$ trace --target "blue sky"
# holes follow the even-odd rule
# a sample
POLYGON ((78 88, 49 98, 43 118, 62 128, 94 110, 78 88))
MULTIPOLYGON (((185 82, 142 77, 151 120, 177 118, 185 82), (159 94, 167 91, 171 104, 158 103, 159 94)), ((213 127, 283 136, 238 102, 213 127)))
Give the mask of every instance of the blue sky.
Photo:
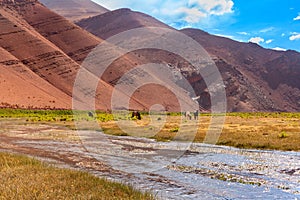
POLYGON ((300 4, 299 0, 167 0, 163 1, 159 0, 149 0, 145 1, 129 0, 92 0, 112 10, 120 8, 129 8, 133 10, 143 12, 152 16, 178 29, 187 28, 198 28, 213 34, 231 38, 232 39, 243 42, 254 42, 266 48, 282 50, 292 49, 300 52, 300 4))

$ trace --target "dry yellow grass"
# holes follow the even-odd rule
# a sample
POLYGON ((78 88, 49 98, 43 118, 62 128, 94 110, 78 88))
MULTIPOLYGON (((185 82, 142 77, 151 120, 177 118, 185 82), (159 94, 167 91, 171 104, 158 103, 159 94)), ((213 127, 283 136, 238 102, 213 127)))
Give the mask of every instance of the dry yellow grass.
MULTIPOLYGON (((176 137, 179 131, 184 129, 185 132, 198 131, 192 139, 196 142, 203 142, 207 132, 211 119, 211 115, 201 115, 199 118, 199 123, 196 128, 194 121, 186 120, 181 121, 181 116, 175 113, 170 113, 167 115, 151 115, 153 116, 143 115, 141 121, 130 120, 129 116, 120 112, 118 116, 114 116, 108 113, 97 113, 97 115, 91 118, 85 112, 81 112, 75 118, 72 111, 42 111, 20 110, 0 109, 0 118, 20 118, 25 119, 29 122, 40 123, 48 123, 65 126, 72 129, 97 130, 101 127, 104 132, 111 135, 144 137, 153 138, 159 141, 168 141, 175 138, 183 140, 187 139, 191 139, 190 136, 176 137), (125 119, 124 123, 131 128, 122 131, 117 124, 122 122, 125 119), (78 118, 81 122, 81 126, 77 127, 74 123, 78 118), (97 119, 96 123, 92 122, 97 119)), ((300 151, 300 113, 228 113, 226 119, 222 133, 217 144, 245 148, 271 149, 282 150, 289 150, 300 151)))
POLYGON ((244 118, 236 116, 228 116, 225 124, 223 132, 219 140, 218 144, 233 146, 243 148, 273 149, 280 150, 284 150, 291 151, 289 150, 300 151, 300 118, 273 117, 256 117, 244 118))
POLYGON ((19 199, 26 200, 30 200, 35 199, 39 200, 50 199, 80 199, 84 200, 91 199, 115 200, 122 199, 130 199, 138 200, 142 199, 146 200, 151 199, 155 199, 149 194, 144 194, 136 190, 129 186, 118 183, 110 182, 104 179, 101 179, 84 172, 74 171, 64 169, 60 169, 49 166, 34 159, 22 156, 13 155, 4 153, 0 153, 0 199, 11 200, 19 199))
MULTIPOLYGON (((246 118, 242 113, 240 116, 237 114, 231 115, 229 114, 226 118, 223 129, 217 144, 244 148, 267 149, 294 151, 300 151, 300 117, 288 117, 279 115, 277 116, 270 115, 266 116, 251 114, 246 118)), ((181 121, 181 116, 167 116, 166 122, 162 129, 157 133, 152 135, 151 138, 157 139, 159 141, 168 141, 173 139, 177 133, 176 129, 178 129, 181 125, 187 130, 195 128, 194 123, 188 120, 181 121)), ((195 142, 203 142, 207 132, 211 120, 211 116, 201 116, 199 119, 198 129, 194 139, 195 142)), ((100 125, 107 134, 118 135, 128 135, 135 136, 133 133, 122 131, 114 121, 107 122, 100 122, 100 125)), ((140 129, 147 127, 148 129, 149 119, 145 115, 141 121, 136 121, 136 126, 140 129)), ((149 134, 146 134, 145 137, 149 137, 149 134)), ((142 134, 138 136, 143 136, 142 134)))

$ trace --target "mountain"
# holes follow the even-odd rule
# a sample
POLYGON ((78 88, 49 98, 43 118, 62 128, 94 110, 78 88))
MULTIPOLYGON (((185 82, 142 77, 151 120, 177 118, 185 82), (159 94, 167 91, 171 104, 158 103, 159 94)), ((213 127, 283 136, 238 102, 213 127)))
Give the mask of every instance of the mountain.
POLYGON ((242 43, 226 38, 211 35, 200 30, 194 29, 185 29, 181 31, 194 39, 204 47, 213 58, 221 73, 226 84, 227 96, 229 103, 230 111, 300 111, 300 53, 293 51, 277 51, 265 49, 254 43, 242 43))
MULTIPOLYGON (((149 70, 148 74, 137 70, 133 71, 134 67, 149 63, 158 63, 167 68, 182 72, 194 88, 196 95, 200 95, 199 104, 206 109, 210 109, 210 98, 203 77, 193 71, 193 67, 186 61, 177 55, 157 49, 146 49, 134 51, 121 56, 106 68, 100 64, 93 68, 83 69, 91 76, 81 81, 88 82, 92 79, 98 82, 95 97, 91 96, 89 86, 74 84, 81 65, 92 50, 109 37, 124 31, 141 27, 170 27, 148 15, 126 9, 120 9, 82 20, 75 24, 50 10, 36 0, 0 0, 0 68, 2 72, 0 76, 0 107, 58 109, 70 109, 72 105, 72 98, 82 103, 83 107, 86 103, 84 97, 89 96, 96 99, 96 109, 110 110, 112 103, 112 95, 117 94, 117 99, 129 99, 130 109, 148 110, 154 104, 162 104, 170 111, 178 111, 179 101, 171 90, 157 84, 149 84, 141 86, 129 97, 124 89, 116 87, 121 81, 126 88, 138 86, 132 81, 150 76, 164 84, 165 77, 154 69, 149 70), (73 88, 80 90, 82 96, 73 96, 73 88), (99 80, 97 73, 99 69, 105 70, 99 80), (123 76, 129 72, 133 72, 128 77, 123 76)), ((215 62, 223 78, 226 88, 228 104, 228 111, 300 111, 300 53, 293 51, 277 51, 266 49, 252 43, 241 43, 230 39, 212 35, 197 29, 182 29, 181 32, 189 36, 201 44, 215 62)), ((173 90, 178 91, 184 103, 191 104, 190 99, 184 89, 173 86, 173 90)), ((108 58, 114 55, 119 55, 118 50, 108 49, 102 54, 108 58)), ((129 107, 117 104, 116 107, 124 109, 129 107)))
MULTIPOLYGON (((37 1, 31 0, 24 0, 14 1, 2 0, 0 3, 0 45, 1 49, 0 60, 0 66, 3 70, 1 82, 0 86, 2 95, 1 102, 2 107, 41 108, 70 109, 72 104, 72 97, 73 85, 80 66, 76 61, 83 55, 88 54, 86 46, 95 45, 101 41, 101 40, 84 31, 60 16, 48 10, 37 1), (59 31, 53 34, 53 30, 59 31)), ((99 88, 103 88, 103 94, 109 96, 113 88, 103 81, 100 81, 99 88)), ((108 108, 106 103, 99 102, 98 108, 104 109, 108 108)))
POLYGON ((40 0, 40 2, 53 11, 66 18, 72 21, 78 21, 82 19, 102 14, 109 11, 109 10, 95 3, 90 0, 40 0))
POLYGON ((44 37, 55 45, 68 55, 72 59, 79 63, 81 63, 84 59, 90 52, 93 49, 102 41, 100 38, 96 37, 67 20, 63 17, 51 11, 39 3, 35 3, 37 4, 22 7, 18 12, 26 22, 44 37))
POLYGON ((120 9, 105 13, 104 14, 84 19, 76 23, 78 25, 84 29, 103 39, 106 39, 111 36, 124 31, 129 30, 136 28, 143 27, 157 27, 172 28, 150 16, 140 12, 136 12, 126 8, 120 9))
MULTIPOLYGON (((300 54, 298 52, 288 51, 287 52, 265 49, 254 43, 242 43, 227 38, 211 35, 198 29, 185 29, 179 31, 189 36, 201 44, 215 62, 221 73, 225 83, 228 103, 228 111, 300 111, 300 92, 299 73, 300 67, 298 63, 300 54)), ((77 24, 88 31, 101 38, 105 39, 121 32, 140 27, 147 27, 151 26, 158 27, 169 27, 150 16, 138 12, 134 12, 128 9, 120 9, 79 21, 77 24)), ((191 67, 175 55, 159 50, 139 50, 134 53, 139 56, 135 58, 136 65, 154 62, 163 63, 181 69, 188 69, 185 73, 188 79, 194 88, 196 93, 201 96, 199 102, 202 107, 209 109, 210 105, 210 97, 208 93, 202 77, 198 75, 187 75, 192 73, 191 67)))
MULTIPOLYGON (((172 29, 172 28, 152 17, 143 13, 133 11, 127 8, 123 8, 96 16, 82 20, 76 23, 79 26, 100 38, 105 39, 118 33, 128 30, 141 27, 159 27, 172 29)), ((164 105, 165 108, 170 111, 178 111, 179 105, 175 95, 164 87, 156 84, 148 84, 137 90, 132 96, 136 99, 148 109, 155 104, 159 104, 164 105)), ((123 75, 138 66, 149 63, 148 54, 142 53, 145 51, 141 50, 142 51, 134 51, 122 56, 108 68, 101 78, 112 86, 115 86, 123 75)), ((138 79, 145 76, 149 73, 157 80, 161 80, 163 82, 165 77, 160 77, 158 72, 148 72, 146 73, 136 72, 131 75, 138 79)), ((183 102, 188 102, 191 100, 186 98, 186 91, 181 96, 183 102)), ((131 84, 133 77, 130 77, 125 80, 129 86, 131 84)), ((177 91, 182 90, 174 85, 173 89, 177 91)), ((147 52, 152 50, 146 50, 147 52)))
MULTIPOLYGON (((131 69, 135 66, 135 55, 125 55, 112 64, 107 70, 107 74, 98 79, 97 73, 97 69, 84 69, 90 75, 79 85, 75 83, 81 64, 87 56, 98 44, 102 42, 101 38, 97 37, 86 31, 59 15, 51 11, 36 0, 0 0, 0 46, 1 50, 0 59, 0 68, 4 70, 1 75, 0 90, 1 95, 0 106, 3 107, 22 108, 59 109, 70 109, 72 104, 72 98, 82 104, 82 109, 86 108, 86 103, 84 97, 91 97, 95 99, 95 103, 96 109, 107 110, 111 109, 111 99, 113 92, 118 95, 119 99, 125 99, 127 94, 117 89, 114 89, 114 85, 119 77, 118 74, 125 72, 131 69), (97 81, 95 96, 91 96, 91 87, 83 84, 88 82, 92 79, 97 81), (74 97, 73 92, 74 88, 81 91, 80 95, 74 97)), ((137 91, 130 99, 130 108, 142 110, 149 109, 153 104, 153 102, 160 102, 171 110, 175 110, 178 106, 178 102, 172 100, 172 93, 165 92, 168 99, 167 101, 161 94, 165 90, 154 85, 144 86, 146 93, 137 91), (148 97, 152 91, 151 98, 148 97), (153 90, 158 92, 153 94, 153 90)), ((109 51, 108 55, 115 53, 114 51, 109 51)), ((126 80, 128 86, 130 79, 126 80)), ((187 97, 186 101, 191 101, 187 97)))
POLYGON ((1 72, 0 77, 0 97, 1 101, 0 103, 0 107, 21 108, 46 108, 53 109, 57 108, 64 109, 70 109, 71 107, 70 103, 72 98, 63 92, 47 82, 29 69, 18 59, 11 54, 7 51, 0 47, 0 68, 1 72))

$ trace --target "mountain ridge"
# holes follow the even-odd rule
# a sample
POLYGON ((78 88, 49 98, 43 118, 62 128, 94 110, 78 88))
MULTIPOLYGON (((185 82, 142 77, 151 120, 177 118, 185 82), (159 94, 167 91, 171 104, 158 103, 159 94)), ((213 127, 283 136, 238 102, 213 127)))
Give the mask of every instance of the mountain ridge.
POLYGON ((64 1, 58 0, 40 0, 40 2, 44 4, 46 6, 51 10, 66 18, 71 21, 78 21, 82 19, 102 14, 109 11, 108 9, 90 0, 62 0, 64 1))
POLYGON ((116 10, 82 20, 75 23, 79 26, 93 34, 99 37, 101 36, 102 39, 107 39, 108 37, 124 31, 124 30, 128 30, 141 27, 161 27, 173 29, 173 28, 146 14, 139 12, 133 11, 127 8, 122 8, 116 10), (93 27, 88 25, 93 24, 93 27))
MULTIPOLYGON (((1 4, 0 9, 1 14, 0 17, 1 28, 0 33, 0 46, 7 52, 17 59, 6 60, 4 53, 3 67, 10 67, 14 64, 16 69, 25 69, 17 72, 22 76, 21 80, 26 80, 26 72, 33 73, 38 80, 34 87, 27 88, 37 94, 27 97, 28 93, 19 95, 20 89, 16 88, 14 93, 9 93, 0 104, 7 107, 19 108, 60 109, 68 109, 72 108, 72 99, 81 102, 81 109, 90 108, 85 105, 86 97, 91 98, 95 98, 95 108, 106 111, 111 109, 111 97, 114 91, 121 98, 125 98, 126 94, 113 88, 113 84, 105 81, 115 81, 111 80, 99 79, 97 89, 94 97, 90 89, 83 85, 74 85, 77 75, 81 68, 81 64, 89 53, 103 40, 89 33, 62 17, 48 9, 37 1, 24 0, 20 0, 16 2, 11 1, 1 4), (37 86, 47 85, 46 84, 50 85, 61 92, 52 92, 56 100, 52 100, 50 96, 46 96, 42 91, 47 91, 46 88, 37 91, 37 86), (33 105, 24 99, 36 98, 39 96, 45 97, 40 99, 40 104, 33 105), (72 96, 74 87, 81 92, 80 96, 72 96), (60 105, 56 99, 61 99, 65 105, 60 105), (52 105, 53 102, 57 102, 57 104, 52 105)), ((137 95, 130 98, 130 109, 136 109, 141 110, 148 109, 153 105, 142 100, 146 97, 137 95)), ((125 55, 112 65, 112 71, 118 72, 114 69, 125 66, 124 71, 129 70, 134 64, 134 56, 129 56, 125 55)), ((6 71, 6 78, 5 83, 1 82, 0 90, 9 90, 6 83, 23 84, 23 81, 13 82, 15 71, 6 71)), ((169 102, 165 104, 171 109, 175 110, 177 102, 169 102)), ((96 72, 84 69, 94 80, 96 72)), ((156 98, 163 103, 164 100, 159 93, 152 98, 156 98)), ((157 91, 161 90, 158 87, 157 91)))
MULTIPOLYGON (((298 96, 300 88, 297 77, 300 76, 299 71, 300 67, 289 63, 289 60, 296 59, 300 54, 294 51, 277 51, 264 48, 254 43, 242 43, 228 38, 212 35, 199 29, 188 29, 178 30, 197 41, 209 54, 215 62, 221 73, 226 84, 229 111, 300 111, 300 100, 298 96), (280 70, 281 66, 277 65, 278 60, 282 60, 286 65, 289 70, 280 70), (288 72, 292 68, 295 73, 288 72), (277 87, 272 86, 275 82, 277 87), (271 71, 272 65, 274 69, 271 71)), ((104 14, 79 21, 77 25, 97 36, 104 39, 125 31, 140 27, 146 27, 150 26, 167 27, 155 19, 155 23, 147 23, 147 19, 152 17, 132 11, 129 9, 119 9, 104 14)), ((196 77, 187 77, 191 82, 198 95, 204 96, 200 101, 201 106, 209 109, 209 95, 205 90, 205 84, 202 78, 196 77)), ((174 56, 170 56, 161 52, 151 56, 150 51, 140 51, 139 56, 145 57, 144 62, 156 60, 151 57, 159 57, 174 66, 178 65, 179 61, 174 56)))
MULTIPOLYGON (((61 99, 65 104, 54 103, 52 106, 53 101, 58 102, 57 100, 47 99, 49 96, 40 100, 41 102, 35 106, 29 101, 25 101, 26 96, 21 96, 16 92, 5 97, 7 100, 3 103, 6 105, 14 105, 16 101, 20 104, 16 107, 25 108, 39 108, 72 109, 72 98, 73 84, 80 66, 79 64, 58 47, 59 43, 55 44, 46 39, 47 34, 42 35, 37 31, 39 31, 38 27, 35 28, 29 24, 34 22, 34 17, 30 18, 30 15, 36 15, 36 9, 46 11, 42 13, 48 13, 52 18, 46 15, 43 19, 50 20, 51 25, 51 19, 56 18, 60 19, 59 16, 47 10, 47 9, 37 2, 32 3, 32 1, 18 1, 17 3, 11 2, 8 4, 3 3, 0 7, 0 21, 1 25, 0 36, 0 45, 4 51, 8 53, 4 57, 2 64, 6 67, 18 69, 18 73, 24 81, 27 73, 33 74, 38 79, 38 83, 34 84, 41 86, 50 84, 53 89, 51 90, 59 90, 60 92, 53 93, 56 99, 61 99), (15 61, 6 58, 9 53, 13 56, 15 61), (20 70, 22 66, 23 70, 20 70)), ((13 80, 13 71, 7 71, 6 82, 13 82, 17 85, 19 84, 13 80)), ((29 87, 28 89, 36 92, 27 97, 31 99, 34 97, 37 98, 42 92, 41 90, 37 91, 35 88, 29 87)), ((99 109, 107 109, 106 105, 99 103, 99 109)), ((109 93, 113 88, 108 88, 105 90, 109 93)), ((103 87, 107 87, 106 83, 102 82, 103 87)), ((64 21, 70 26, 72 25, 66 20, 64 21)), ((63 37, 61 43, 65 43, 64 38, 63 37)), ((82 30, 79 28, 75 28, 74 30, 82 30)), ((5 87, 1 89, 5 92, 5 87)), ((93 35, 89 37, 95 38, 93 35)), ((95 41, 100 41, 100 38, 95 41)), ((71 38, 72 34, 68 36, 71 38)))
MULTIPOLYGON (((170 28, 169 26, 152 17, 140 12, 135 12, 128 9, 119 9, 82 20, 76 25, 63 17, 51 11, 36 0, 0 0, 0 69, 3 71, 0 84, 1 97, 0 107, 27 108, 66 109, 72 108, 72 96, 75 82, 80 65, 94 48, 109 37, 127 30, 142 27, 157 27, 170 28), (24 88, 33 91, 34 95, 28 92, 24 88)), ((215 36, 198 29, 184 29, 178 31, 187 35, 203 46, 217 66, 224 80, 228 103, 228 112, 287 111, 295 112, 300 110, 300 55, 297 51, 277 51, 266 49, 252 43, 242 43, 223 37, 215 36)), ((210 96, 203 78, 200 74, 195 74, 190 64, 174 54, 160 50, 146 49, 128 53, 115 61, 106 69, 100 80, 96 93, 96 109, 107 110, 111 109, 111 97, 116 85, 122 76, 137 66, 149 63, 159 63, 169 68, 173 68, 183 73, 195 90, 196 94, 200 96, 199 104, 206 109, 210 110, 210 96)), ((131 109, 148 110, 155 102, 163 105, 170 111, 178 111, 178 103, 174 100, 174 95, 163 88, 153 85, 149 85, 138 89, 134 94, 131 100, 131 109)), ((79 88, 88 96, 88 88, 79 88)), ((117 91, 121 97, 127 96, 121 91, 117 91)), ((132 75, 138 77, 140 73, 132 75)), ((131 82, 129 77, 127 84, 131 82)), ((88 71, 92 74, 97 72, 88 71)), ((108 54, 117 52, 107 52, 108 54)))

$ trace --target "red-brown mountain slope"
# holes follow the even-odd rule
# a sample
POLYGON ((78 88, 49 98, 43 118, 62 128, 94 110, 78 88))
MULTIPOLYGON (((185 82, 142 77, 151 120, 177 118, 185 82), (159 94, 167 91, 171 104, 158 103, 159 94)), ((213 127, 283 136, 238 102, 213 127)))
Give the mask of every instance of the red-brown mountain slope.
POLYGON ((120 9, 105 13, 104 14, 85 19, 78 22, 76 24, 88 31, 101 38, 106 39, 111 36, 127 30, 142 27, 159 27, 172 28, 150 16, 140 12, 136 12, 129 9, 123 8, 125 9, 120 9))
POLYGON ((49 108, 53 109, 57 108, 70 109, 71 107, 70 103, 72 98, 66 94, 52 85, 34 73, 29 69, 19 60, 13 56, 8 52, 2 48, 0 48, 0 68, 1 72, 0 77, 0 97, 1 101, 0 103, 0 107, 27 108, 49 108))
MULTIPOLYGON (((221 73, 225 83, 228 103, 228 111, 300 111, 299 78, 299 53, 290 51, 283 52, 266 49, 252 43, 241 43, 225 38, 211 35, 198 29, 186 29, 181 32, 193 38, 203 46, 211 56, 215 62, 221 73)), ((122 9, 106 13, 105 14, 80 21, 77 24, 97 36, 105 39, 111 36, 130 29, 150 26, 165 27, 167 26, 149 16, 137 12, 133 12, 128 9, 122 9)), ((152 62, 164 63, 180 69, 189 69, 188 64, 174 55, 165 52, 154 50, 141 50, 134 53, 139 56, 136 60, 136 65, 152 62)), ((184 73, 194 87, 196 94, 201 95, 200 104, 204 107, 209 108, 210 104, 210 100, 202 77, 198 75, 192 75, 191 71, 187 70, 184 73)))
POLYGON ((90 0, 40 0, 40 2, 44 4, 46 6, 53 11, 66 18, 72 21, 78 21, 82 19, 102 14, 109 11, 109 10, 97 4, 90 0))
MULTIPOLYGON (((50 10, 35 0, 0 0, 0 66, 3 72, 0 87, 3 95, 1 101, 2 105, 17 105, 21 107, 41 107, 70 108, 74 82, 81 63, 92 50, 106 38, 124 31, 140 27, 169 27, 146 14, 131 11, 127 9, 121 9, 80 21, 79 25, 91 32, 91 34, 50 10), (24 87, 33 92, 34 96, 29 92, 25 93, 24 87), (21 97, 40 100, 22 100, 21 97)), ((300 53, 292 51, 285 52, 269 50, 252 43, 241 43, 225 38, 214 36, 197 29, 186 29, 180 31, 193 38, 205 48, 214 60, 222 75, 226 88, 228 104, 228 111, 300 111, 300 84, 299 80, 300 72, 300 53)), ((202 76, 194 73, 188 63, 172 53, 150 49, 132 52, 122 56, 110 65, 99 82, 96 98, 97 109, 110 109, 112 89, 125 73, 137 66, 148 63, 161 63, 168 67, 174 68, 183 72, 194 88, 197 95, 201 96, 199 101, 202 107, 210 108, 210 99, 202 76)), ((137 91, 132 99, 132 108, 139 109, 146 109, 156 102, 164 105, 170 110, 176 110, 178 103, 165 89, 152 85, 148 85, 137 91)), ((85 94, 89 96, 89 88, 80 88, 85 94)), ((126 84, 130 85, 132 77, 125 80, 126 84)), ((106 55, 116 53, 107 50, 106 55)), ((137 73, 132 75, 137 77, 142 74, 137 73)), ((122 97, 124 91, 118 91, 122 97)), ((157 75, 155 78, 163 79, 157 75)), ((96 73, 92 69, 90 73, 96 73)))
POLYGON ((27 3, 23 4, 28 0, 23 0, 23 2, 19 4, 15 4, 14 7, 26 22, 38 32, 47 39, 54 44, 64 52, 72 59, 79 63, 83 61, 83 60, 92 49, 99 44, 102 40, 83 30, 61 16, 49 10, 49 9, 37 2, 33 4, 27 3))
MULTIPOLYGON (((73 86, 78 70, 80 66, 60 49, 60 48, 45 38, 24 19, 19 13, 25 13, 26 17, 31 20, 30 23, 35 23, 34 18, 29 16, 31 12, 27 12, 27 10, 35 10, 35 8, 41 8, 41 15, 48 19, 48 26, 55 25, 55 20, 51 24, 51 19, 57 15, 47 10, 37 2, 24 1, 10 2, 2 2, 0 6, 0 46, 2 50, 1 57, 1 67, 8 67, 9 69, 5 70, 5 81, 1 82, 1 93, 5 94, 10 90, 17 89, 9 94, 6 98, 0 99, 2 103, 9 105, 20 103, 18 107, 61 108, 71 108, 71 101, 73 86), (22 96, 19 92, 24 85, 28 87, 27 93, 32 95, 32 97, 39 98, 42 102, 36 105, 31 105, 35 102, 26 101, 27 96, 22 96), (6 89, 7 83, 16 85, 6 89), (27 86, 32 81, 31 85, 38 86, 37 88, 27 86), (43 91, 48 91, 51 95, 46 96, 43 91), (16 76, 20 77, 18 82, 16 76), (28 81, 27 85, 23 83, 28 81), (42 12, 44 8, 46 12, 42 12), (57 105, 52 102, 57 102, 57 105)), ((103 88, 103 96, 108 96, 112 91, 112 87, 100 80, 98 88, 103 88)), ((109 99, 102 98, 108 102, 99 101, 97 105, 98 109, 107 109, 109 99)), ((87 44, 89 40, 86 43, 82 40, 82 44, 87 44)), ((78 38, 75 33, 73 38, 78 38)), ((96 41, 100 40, 92 36, 96 41)), ((91 37, 88 33, 86 37, 91 37)), ((77 27, 78 30, 84 31, 77 27)), ((69 37, 73 36, 69 33, 69 37)), ((78 47, 81 46, 77 43, 78 47)))
MULTIPOLYGON (((0 45, 3 49, 14 57, 17 63, 22 63, 22 67, 40 77, 40 81, 51 85, 55 88, 62 92, 52 92, 56 99, 62 99, 69 109, 71 106, 71 97, 76 76, 80 66, 79 65, 94 47, 99 44, 102 40, 73 24, 69 21, 49 10, 37 1, 31 0, 22 0, 14 1, 2 0, 0 4, 1 20, 0 41, 0 45)), ((161 95, 165 90, 153 86, 145 87, 146 89, 134 96, 130 101, 132 109, 146 109, 152 106, 154 101, 163 103, 169 110, 176 110, 178 103, 171 100, 172 94, 161 95), (157 93, 153 94, 153 88, 156 88, 157 93)), ((107 74, 99 82, 96 95, 96 108, 104 110, 110 109, 111 99, 114 83, 120 76, 107 74)), ((115 74, 124 73, 135 66, 135 55, 125 55, 112 64, 110 68, 115 74)), ((19 101, 19 107, 31 107, 33 105, 22 101, 16 91, 13 95, 3 101, 4 104, 11 105, 19 101), (20 99, 14 102, 15 97, 20 99)), ((45 97, 42 104, 35 107, 44 108, 52 107, 59 108, 66 108, 59 105, 52 105, 53 100, 50 100, 45 97)), ((90 89, 81 85, 77 86, 81 90, 83 95, 91 96, 90 89)), ((12 82, 15 77, 10 70, 6 75, 7 82, 12 82)), ((28 91, 33 91, 35 96, 39 96, 39 91, 28 88, 28 91)), ((2 56, 4 63, 9 63, 4 53, 2 56)), ((117 91, 120 95, 120 97, 124 97, 123 91, 117 91)), ((76 97, 77 100, 84 102, 86 100, 76 97)), ((2 89, 4 91, 7 85, 3 84, 2 89)), ((22 81, 18 81, 13 83, 17 85, 22 81)), ((45 83, 37 83, 34 85, 42 85, 45 83)), ((92 74, 96 72, 91 70, 92 74)))
POLYGON ((227 93, 232 111, 248 110, 259 111, 300 111, 300 84, 299 80, 300 74, 300 53, 292 51, 282 52, 284 51, 276 51, 262 48, 256 44, 250 43, 241 43, 225 38, 211 35, 200 30, 194 29, 186 29, 181 31, 193 38, 201 44, 210 54, 215 60, 220 69, 227 84, 227 93))

